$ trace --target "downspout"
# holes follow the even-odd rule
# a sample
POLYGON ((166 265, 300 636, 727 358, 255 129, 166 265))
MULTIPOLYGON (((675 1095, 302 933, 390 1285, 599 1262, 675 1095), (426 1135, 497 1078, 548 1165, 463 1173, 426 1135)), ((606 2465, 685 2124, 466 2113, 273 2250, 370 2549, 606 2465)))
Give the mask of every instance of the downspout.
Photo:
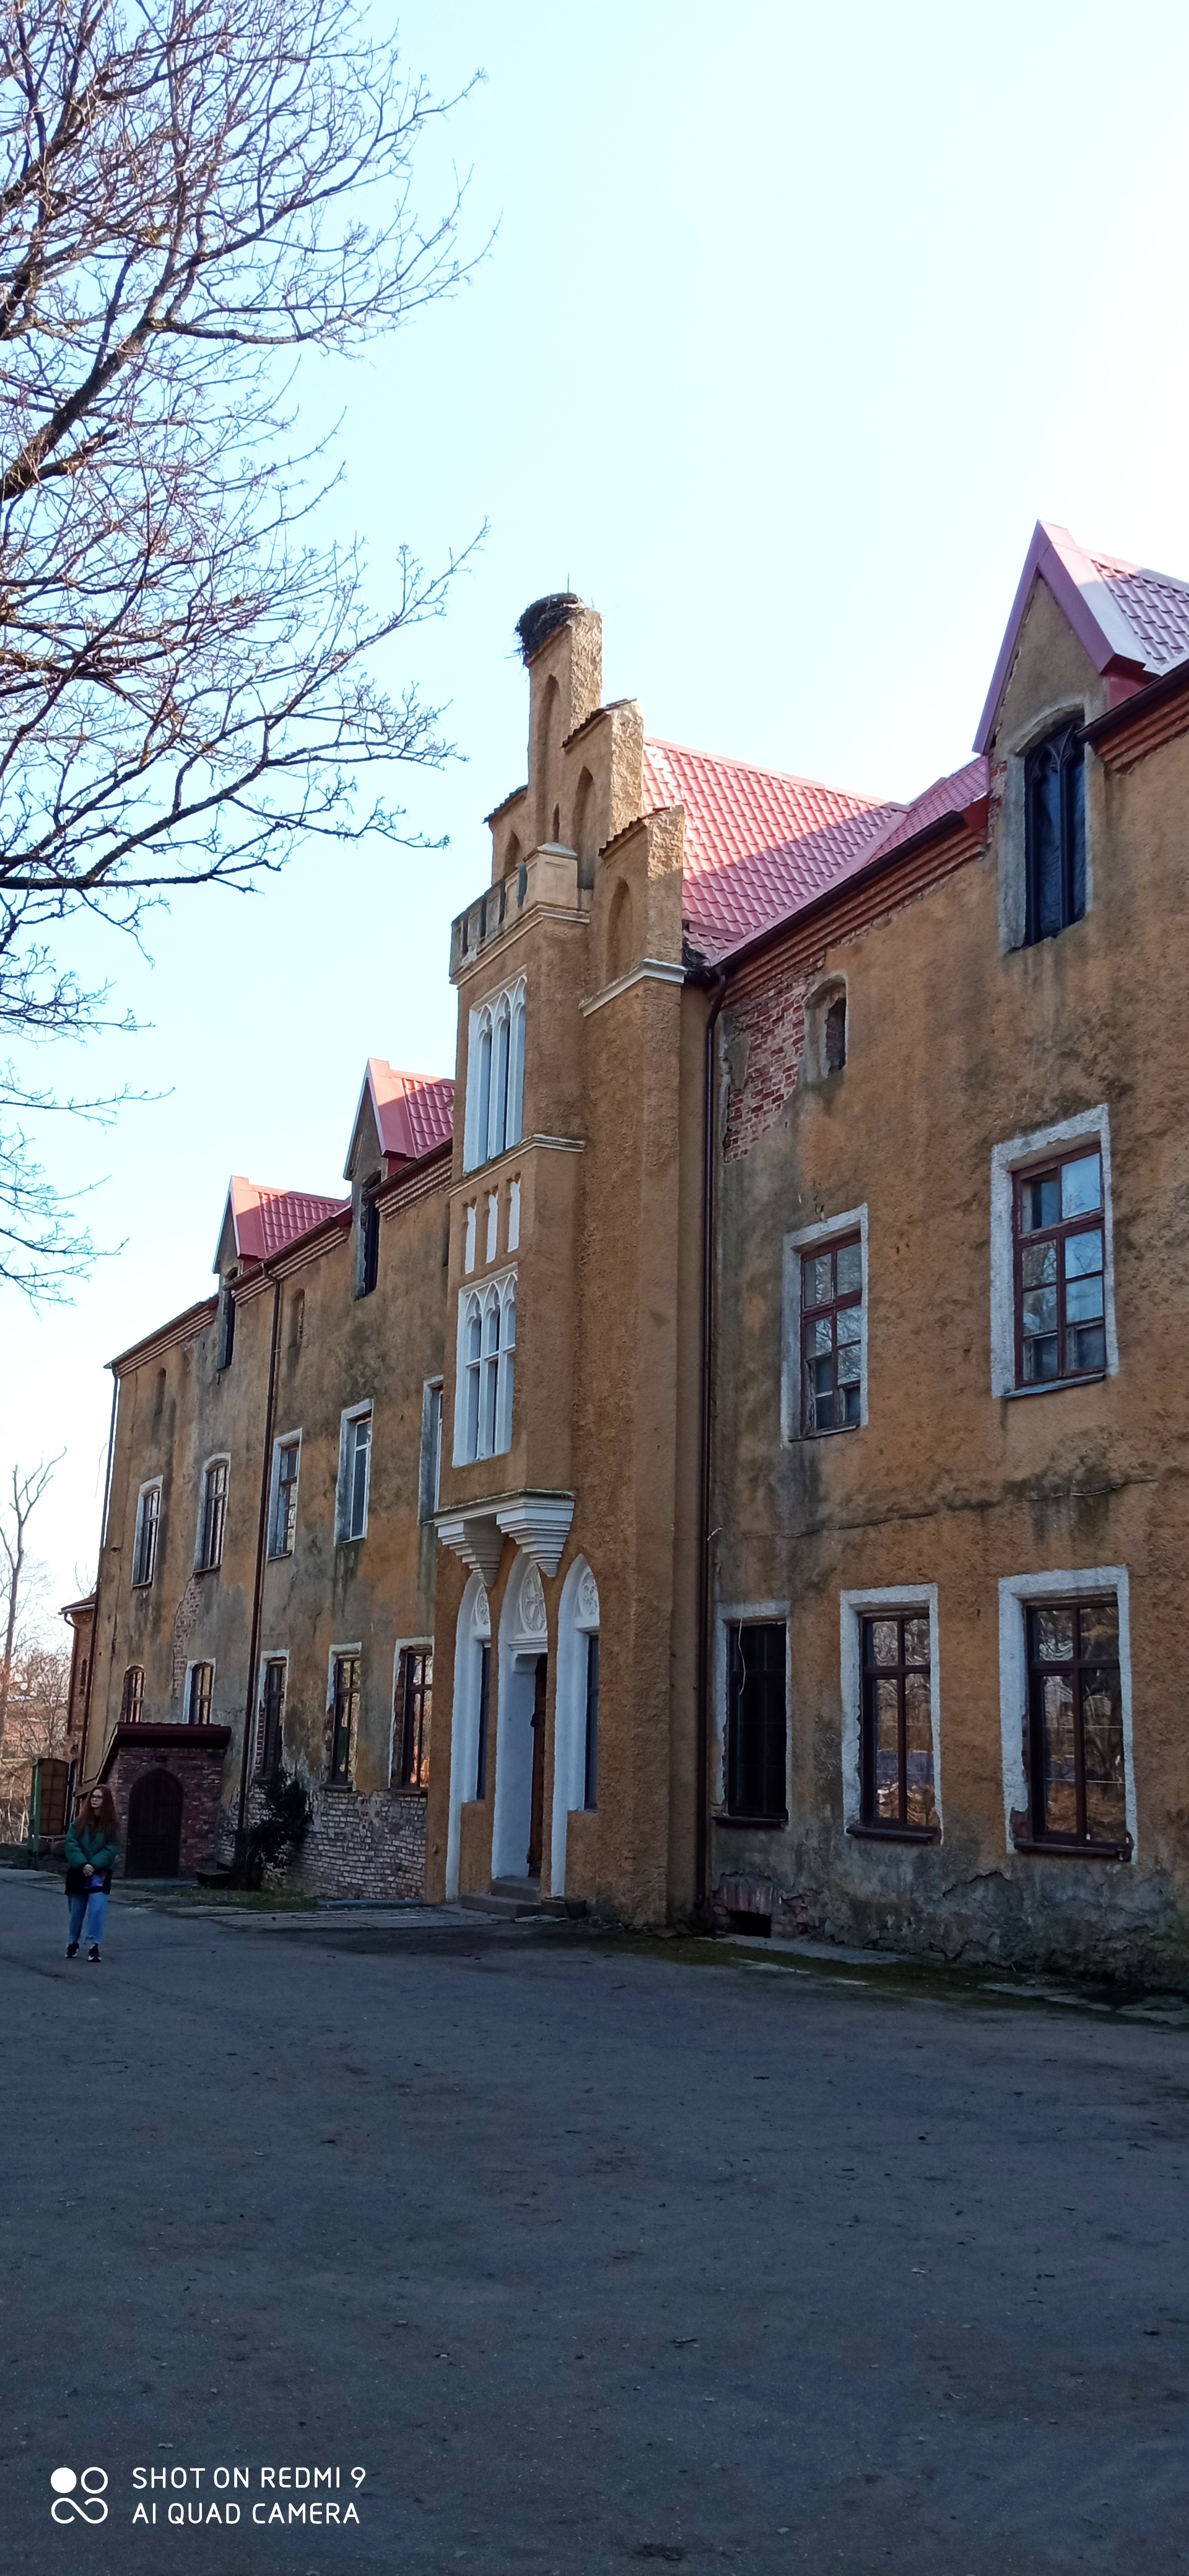
POLYGON ((709 1918, 708 1860, 710 1783, 709 1778, 712 1597, 710 1563, 712 1488, 712 1418, 715 1296, 716 1142, 716 1030, 726 991, 726 972, 719 968, 713 977, 713 993, 705 1029, 704 1081, 702 1305, 697 1695, 697 1767, 695 1915, 704 1924, 709 1918))
POLYGON ((243 1832, 246 1807, 250 1751, 253 1738, 262 1601, 262 1590, 271 1470, 271 1459, 281 1311, 281 1281, 278 1275, 274 1279, 274 1297, 254 1583, 237 1818, 237 1831, 243 1832))
POLYGON ((85 1781, 94 1678, 98 1647, 102 1577, 107 1534, 114 1460, 114 1448, 120 1380, 113 1366, 113 1391, 110 1418, 93 1615, 77 1778, 80 1788, 85 1781))

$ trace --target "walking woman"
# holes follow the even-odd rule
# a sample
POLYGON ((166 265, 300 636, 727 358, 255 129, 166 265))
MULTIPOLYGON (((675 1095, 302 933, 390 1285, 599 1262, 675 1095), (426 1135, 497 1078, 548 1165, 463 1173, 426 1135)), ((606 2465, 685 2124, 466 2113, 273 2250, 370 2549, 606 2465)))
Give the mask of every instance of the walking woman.
POLYGON ((78 1954, 85 1923, 89 1962, 100 1963, 100 1945, 113 1866, 119 1857, 119 1828, 112 1795, 108 1786, 95 1785, 68 1830, 64 1849, 67 1862, 66 1891, 69 1909, 69 1938, 65 1957, 73 1960, 78 1954))

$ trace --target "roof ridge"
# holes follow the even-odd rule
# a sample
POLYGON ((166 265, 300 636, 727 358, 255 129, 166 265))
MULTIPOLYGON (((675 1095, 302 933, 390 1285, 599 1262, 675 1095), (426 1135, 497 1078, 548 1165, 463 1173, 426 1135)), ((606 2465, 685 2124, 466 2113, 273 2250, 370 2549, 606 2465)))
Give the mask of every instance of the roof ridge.
POLYGON ((776 768, 770 764, 734 755, 708 751, 696 745, 682 743, 670 738, 647 734, 644 739, 644 748, 675 752, 687 757, 715 762, 719 766, 749 772, 803 788, 815 789, 826 795, 844 796, 872 810, 896 805, 897 800, 855 789, 845 788, 804 773, 776 768))

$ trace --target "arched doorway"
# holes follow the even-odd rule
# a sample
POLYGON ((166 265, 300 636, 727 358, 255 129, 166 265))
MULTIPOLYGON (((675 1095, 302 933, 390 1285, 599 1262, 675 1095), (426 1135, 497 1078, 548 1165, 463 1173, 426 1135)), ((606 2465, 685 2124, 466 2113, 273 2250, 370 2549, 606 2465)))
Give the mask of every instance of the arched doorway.
POLYGON ((540 1573, 533 1561, 522 1555, 509 1578, 500 1623, 500 1652, 492 1863, 492 1879, 538 1879, 541 1871, 543 1833, 546 1693, 548 1666, 547 1614, 540 1573))
POLYGON ((129 1804, 125 1875, 129 1877, 168 1878, 179 1874, 183 1792, 179 1779, 156 1765, 137 1780, 132 1789, 129 1804))
POLYGON ((479 1573, 472 1573, 465 1589, 457 1621, 450 1757, 450 1797, 445 1894, 450 1901, 459 1895, 462 1806, 487 1794, 488 1747, 487 1738, 490 1701, 490 1613, 487 1593, 479 1573))
POLYGON ((568 1820, 572 1810, 592 1810, 597 1802, 599 1655, 600 1602, 596 1580, 585 1558, 579 1557, 569 1569, 563 1586, 558 1615, 558 1652, 551 1846, 551 1894, 561 1896, 565 1891, 568 1820))

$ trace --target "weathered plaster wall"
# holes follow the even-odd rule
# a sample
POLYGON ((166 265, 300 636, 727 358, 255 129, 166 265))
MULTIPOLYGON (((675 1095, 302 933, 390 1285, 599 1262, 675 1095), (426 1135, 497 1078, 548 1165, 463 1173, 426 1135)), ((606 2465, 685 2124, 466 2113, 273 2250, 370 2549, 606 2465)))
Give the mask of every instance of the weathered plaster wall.
MULTIPOLYGON (((845 970, 851 997, 846 1071, 794 1089, 774 1123, 722 1169, 716 1588, 722 1601, 789 1599, 791 1693, 788 1831, 717 1829, 715 1871, 771 1880, 832 1933, 1015 1958, 1152 1968, 1189 1957, 1188 1780, 1180 1699, 1181 1574, 1189 1533, 1183 1466, 1189 1423, 1186 1122, 1189 1111, 1189 890, 1183 858, 1189 747, 1182 738, 1120 778, 1089 764, 1094 897, 1087 918, 1053 941, 1003 953, 999 880, 1012 866, 1009 799, 1000 802, 989 850, 914 905, 825 958, 845 970), (1007 1852, 1000 1738, 998 1581, 1009 1575, 1119 1564, 1130 1569, 1137 1841, 1129 1866, 1007 1852), (1119 1373, 1100 1382, 1021 1399, 993 1397, 990 1372, 990 1177, 994 1145, 1105 1102, 1110 1110, 1119 1373), (849 1588, 938 1585, 944 1842, 926 1849, 849 1842, 843 1832, 838 1595, 849 1588), (824 1440, 781 1439, 781 1245, 792 1230, 860 1205, 869 1213, 868 1425, 824 1440)), ((1003 708, 999 740, 1026 739, 1039 708, 1102 705, 1102 691, 1044 592, 1027 624, 1003 708)), ((722 1046, 728 1066, 737 1034, 727 1011, 722 1046)))

